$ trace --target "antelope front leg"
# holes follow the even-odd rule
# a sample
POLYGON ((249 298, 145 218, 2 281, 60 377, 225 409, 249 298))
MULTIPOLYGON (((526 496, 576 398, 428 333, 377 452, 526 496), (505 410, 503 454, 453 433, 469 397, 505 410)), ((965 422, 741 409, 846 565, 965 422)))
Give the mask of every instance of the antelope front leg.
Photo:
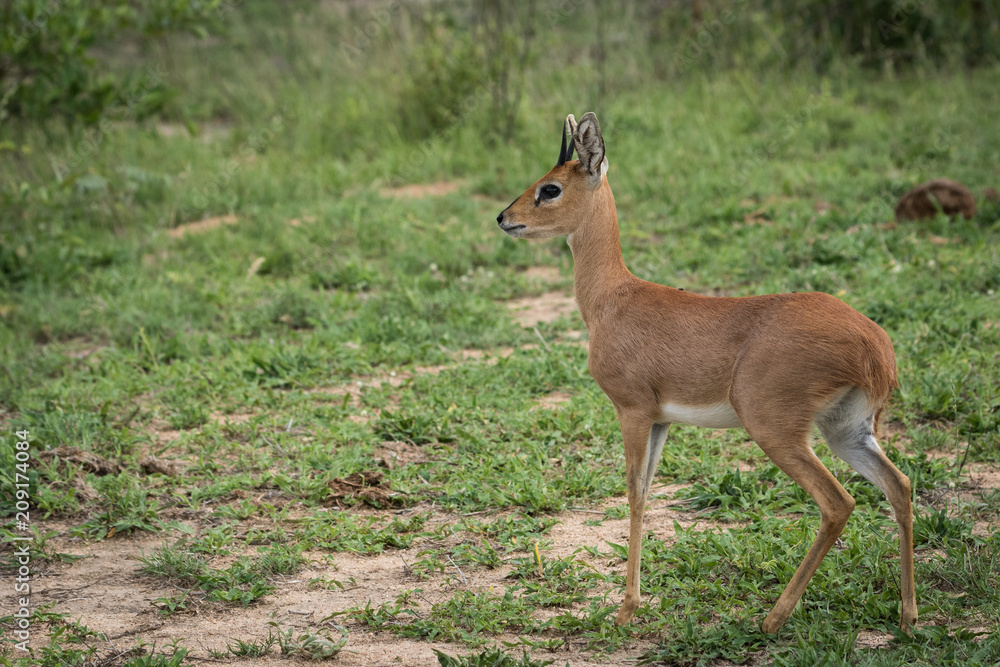
POLYGON ((667 425, 653 424, 648 418, 619 413, 625 446, 627 494, 630 511, 630 524, 625 596, 616 620, 617 625, 626 624, 631 620, 640 602, 641 543, 643 534, 643 517, 647 498, 667 433, 667 425))

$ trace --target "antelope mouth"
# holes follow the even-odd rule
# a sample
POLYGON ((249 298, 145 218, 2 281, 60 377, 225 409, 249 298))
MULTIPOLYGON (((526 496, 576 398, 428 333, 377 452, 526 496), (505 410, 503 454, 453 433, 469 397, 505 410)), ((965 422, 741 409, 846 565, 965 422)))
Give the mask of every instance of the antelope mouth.
POLYGON ((526 229, 526 225, 520 224, 509 225, 505 225, 501 223, 499 226, 501 230, 508 234, 515 237, 520 235, 521 230, 526 229))

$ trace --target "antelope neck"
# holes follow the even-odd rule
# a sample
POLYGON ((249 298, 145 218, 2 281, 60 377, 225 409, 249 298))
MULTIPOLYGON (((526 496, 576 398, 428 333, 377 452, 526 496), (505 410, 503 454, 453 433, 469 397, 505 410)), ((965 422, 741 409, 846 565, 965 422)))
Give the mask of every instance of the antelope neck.
POLYGON ((607 190, 606 196, 600 196, 589 219, 582 220, 570 236, 569 243, 574 259, 574 282, 576 299, 583 319, 589 326, 596 312, 621 284, 633 278, 623 260, 616 209, 610 187, 606 184, 601 188, 607 190))

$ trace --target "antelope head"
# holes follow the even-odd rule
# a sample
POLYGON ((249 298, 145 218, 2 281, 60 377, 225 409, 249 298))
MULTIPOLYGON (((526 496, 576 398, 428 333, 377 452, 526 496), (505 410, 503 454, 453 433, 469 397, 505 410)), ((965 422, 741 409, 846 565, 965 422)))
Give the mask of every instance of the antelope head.
POLYGON ((528 189, 496 217, 501 230, 514 238, 547 238, 572 234, 581 223, 590 218, 600 199, 605 199, 610 193, 605 177, 608 167, 603 140, 596 114, 588 111, 577 124, 573 114, 568 115, 563 128, 562 145, 558 162, 549 172, 528 189), (574 147, 579 156, 577 160, 572 159, 574 147))

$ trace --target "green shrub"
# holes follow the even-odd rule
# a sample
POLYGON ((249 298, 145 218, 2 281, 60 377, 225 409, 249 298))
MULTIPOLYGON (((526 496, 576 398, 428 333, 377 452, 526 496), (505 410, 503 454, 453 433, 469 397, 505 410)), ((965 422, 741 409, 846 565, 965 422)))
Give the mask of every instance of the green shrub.
POLYGON ((97 124, 111 107, 132 117, 141 117, 156 111, 164 101, 167 90, 162 72, 149 68, 141 75, 123 81, 102 70, 90 51, 93 47, 134 34, 150 37, 169 32, 185 31, 204 36, 210 27, 215 27, 223 9, 222 1, 157 0, 146 2, 75 0, 52 2, 48 0, 0 0, 0 113, 0 121, 8 118, 43 119, 58 116, 70 124, 97 124))

